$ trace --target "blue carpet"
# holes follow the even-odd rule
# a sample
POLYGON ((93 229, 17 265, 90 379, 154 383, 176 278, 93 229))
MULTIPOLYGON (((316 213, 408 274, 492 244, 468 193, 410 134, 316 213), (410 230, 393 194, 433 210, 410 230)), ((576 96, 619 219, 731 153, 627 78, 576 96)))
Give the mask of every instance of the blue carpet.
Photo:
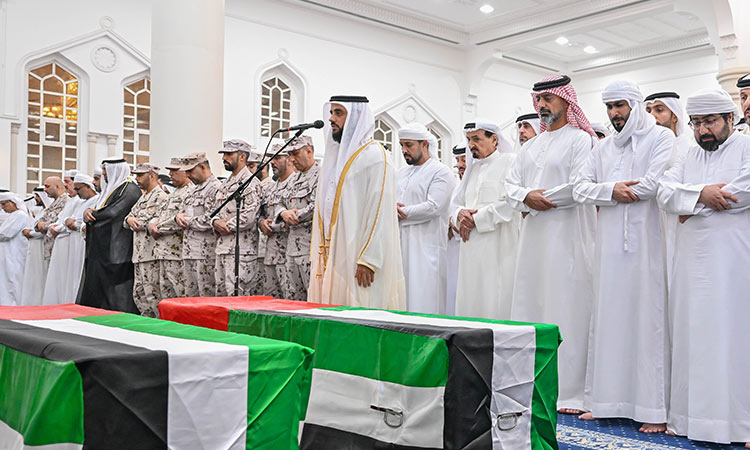
POLYGON ((646 434, 639 432, 640 424, 628 419, 603 419, 591 421, 581 421, 574 415, 559 414, 557 437, 560 450, 569 450, 589 449, 601 450, 624 449, 663 450, 683 449, 698 450, 710 449, 715 450, 744 450, 744 445, 723 445, 692 441, 682 437, 669 436, 664 433, 646 434))

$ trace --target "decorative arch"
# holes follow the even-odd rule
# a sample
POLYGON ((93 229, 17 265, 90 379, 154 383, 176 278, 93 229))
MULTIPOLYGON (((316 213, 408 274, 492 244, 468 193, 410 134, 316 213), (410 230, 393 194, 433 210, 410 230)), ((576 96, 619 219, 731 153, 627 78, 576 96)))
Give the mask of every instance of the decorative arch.
MULTIPOLYGON (((277 129, 287 127, 303 121, 305 112, 307 84, 301 73, 284 59, 280 59, 259 69, 256 79, 257 92, 259 100, 256 104, 256 113, 255 117, 259 118, 258 128, 261 139, 269 139, 272 133, 277 129)), ((276 137, 286 138, 288 133, 282 133, 276 137)))

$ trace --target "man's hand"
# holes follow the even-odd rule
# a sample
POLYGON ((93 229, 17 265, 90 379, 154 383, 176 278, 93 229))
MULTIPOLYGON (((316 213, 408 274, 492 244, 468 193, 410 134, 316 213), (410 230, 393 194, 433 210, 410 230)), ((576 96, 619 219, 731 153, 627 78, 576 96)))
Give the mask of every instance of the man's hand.
POLYGON ((464 209, 459 211, 458 217, 459 225, 459 233, 461 237, 464 242, 468 241, 471 230, 475 228, 475 223, 473 218, 473 214, 476 214, 478 210, 476 209, 464 209))
POLYGON ((88 223, 90 223, 96 221, 96 219, 93 215, 94 210, 90 208, 84 212, 84 221, 88 223))
POLYGON ((36 223, 36 230, 41 233, 46 233, 47 231, 47 227, 45 222, 41 222, 41 221, 36 223))
POLYGON ((272 235, 273 231, 270 226, 271 224, 271 219, 264 219, 259 222, 259 227, 262 233, 267 236, 272 235))
POLYGON ((529 192, 523 202, 530 208, 539 211, 546 211, 553 208, 557 208, 557 205, 550 201, 543 195, 544 189, 537 189, 529 192))
POLYGON ((721 189, 727 184, 716 184, 712 185, 708 185, 703 188, 700 194, 699 201, 708 207, 715 211, 731 210, 731 205, 727 200, 733 201, 734 203, 738 203, 738 199, 730 193, 721 189))
POLYGON ((134 217, 130 217, 126 219, 126 222, 133 231, 142 231, 142 225, 138 219, 134 217))
POLYGON ((157 224, 156 223, 152 223, 147 225, 147 230, 150 235, 155 239, 157 239, 161 237, 162 233, 159 232, 157 228, 157 224))
POLYGON ((213 226, 215 230, 219 232, 220 234, 225 236, 231 234, 232 232, 228 227, 227 222, 228 224, 228 219, 218 219, 213 222, 213 226))
POLYGON ((358 285, 365 288, 369 287, 372 283, 374 279, 374 271, 368 267, 358 264, 357 269, 355 274, 355 278, 357 281, 358 285))
POLYGON ((185 230, 188 226, 189 222, 188 221, 189 215, 185 213, 180 213, 176 215, 176 219, 175 219, 177 224, 185 230))
POLYGON ((55 238, 61 233, 54 227, 49 227, 48 229, 53 238, 55 238))
POLYGON ((31 239, 32 235, 31 237, 32 230, 30 229, 24 229, 23 231, 22 229, 22 233, 27 239, 31 239))
POLYGON ((71 230, 75 230, 75 219, 71 218, 69 218, 65 220, 65 225, 67 228, 71 230))
POLYGON ((299 219, 296 214, 298 210, 296 208, 291 210, 286 210, 281 212, 280 216, 285 223, 289 226, 296 225, 300 223, 299 219))
POLYGON ((397 208, 398 220, 402 220, 407 218, 408 216, 408 214, 404 212, 402 208, 405 206, 403 203, 397 203, 397 208))
POLYGON ((689 219, 694 216, 690 215, 680 215, 679 217, 679 221, 682 225, 683 224, 689 219))
POLYGON ((619 182, 615 184, 612 195, 612 200, 621 203, 632 203, 636 202, 640 200, 638 196, 628 187, 639 183, 639 181, 631 181, 619 182))

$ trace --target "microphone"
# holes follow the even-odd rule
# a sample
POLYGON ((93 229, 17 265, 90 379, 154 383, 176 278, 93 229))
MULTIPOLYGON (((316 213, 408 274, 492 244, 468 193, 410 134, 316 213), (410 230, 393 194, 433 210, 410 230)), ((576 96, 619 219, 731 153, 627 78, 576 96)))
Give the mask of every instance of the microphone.
POLYGON ((297 125, 283 129, 278 130, 281 132, 304 130, 311 128, 317 128, 319 129, 324 127, 324 122, 321 120, 317 120, 312 123, 306 123, 297 125))

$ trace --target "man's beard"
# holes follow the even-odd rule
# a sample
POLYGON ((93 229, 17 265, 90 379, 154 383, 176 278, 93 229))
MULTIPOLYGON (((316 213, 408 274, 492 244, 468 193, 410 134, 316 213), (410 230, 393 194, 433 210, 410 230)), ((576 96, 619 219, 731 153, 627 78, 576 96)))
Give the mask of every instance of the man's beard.
POLYGON ((547 111, 543 109, 541 110, 540 111, 540 121, 545 124, 550 125, 557 121, 560 118, 561 114, 553 114, 550 112, 546 112, 547 111), (545 112, 541 112, 541 111, 545 111, 545 112))
POLYGON ((342 138, 343 132, 344 131, 340 129, 339 131, 332 131, 332 137, 335 142, 340 143, 342 138))
POLYGON ((711 133, 699 136, 698 143, 705 151, 712 152, 716 151, 727 139, 730 133, 729 124, 725 123, 724 128, 723 126, 720 133, 718 137, 714 133, 711 133), (709 137, 712 139, 705 141, 703 140, 704 137, 709 137), (720 138, 719 136, 721 136, 723 135, 726 137, 720 138))
POLYGON ((226 160, 222 162, 224 166, 227 171, 231 171, 233 172, 236 168, 236 164, 226 160))
POLYGON ((619 116, 614 118, 610 119, 610 121, 613 127, 617 132, 621 132, 624 128, 627 122, 626 120, 619 116), (623 120, 622 124, 620 125, 617 124, 613 121, 617 119, 618 120, 623 120))
POLYGON ((415 165, 419 163, 422 159, 422 155, 421 154, 416 156, 406 155, 404 156, 405 162, 409 165, 415 165))

